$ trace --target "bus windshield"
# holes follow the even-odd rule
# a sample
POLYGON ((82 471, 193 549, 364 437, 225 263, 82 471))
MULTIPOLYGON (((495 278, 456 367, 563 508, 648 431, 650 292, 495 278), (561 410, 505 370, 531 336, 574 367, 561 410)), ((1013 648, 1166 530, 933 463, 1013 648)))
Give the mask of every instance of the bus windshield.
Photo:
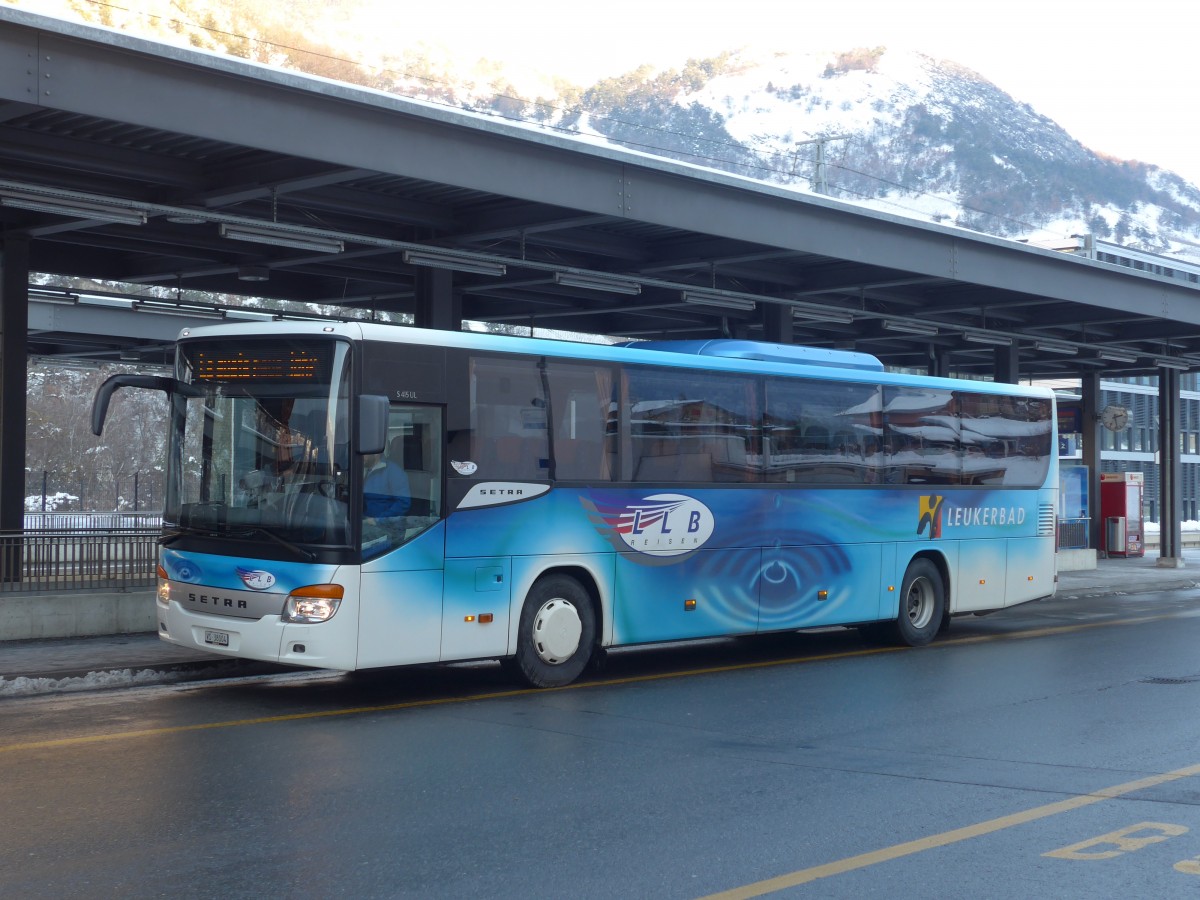
POLYGON ((345 546, 349 543, 350 460, 348 431, 349 389, 348 347, 343 342, 296 340, 271 344, 193 343, 180 347, 177 377, 198 389, 193 396, 176 398, 171 435, 171 463, 164 518, 167 525, 234 537, 265 538, 296 545, 345 546))

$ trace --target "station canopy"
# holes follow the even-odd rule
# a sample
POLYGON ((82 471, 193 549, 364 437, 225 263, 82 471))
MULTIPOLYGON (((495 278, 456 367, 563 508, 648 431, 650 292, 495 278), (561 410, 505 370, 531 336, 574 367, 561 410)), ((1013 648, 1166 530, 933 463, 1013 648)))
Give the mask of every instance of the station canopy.
MULTIPOLYGON (((529 126, 24 13, 0 7, 0 225, 6 242, 27 236, 30 271, 117 283, 142 312, 197 314, 197 291, 222 304, 234 295, 319 304, 362 317, 409 313, 422 325, 457 328, 459 319, 631 339, 750 338, 866 352, 890 365, 925 369, 940 357, 954 374, 988 376, 1006 353, 1024 378, 1139 373, 1200 366, 1200 285, 1184 273, 1142 270, 871 210, 851 203, 639 154, 529 126)), ((98 335, 70 325, 84 318, 61 315, 30 334, 29 352, 43 356, 149 359, 167 347, 136 334, 98 335)), ((80 302, 70 291, 34 290, 30 300, 68 306, 80 302)))

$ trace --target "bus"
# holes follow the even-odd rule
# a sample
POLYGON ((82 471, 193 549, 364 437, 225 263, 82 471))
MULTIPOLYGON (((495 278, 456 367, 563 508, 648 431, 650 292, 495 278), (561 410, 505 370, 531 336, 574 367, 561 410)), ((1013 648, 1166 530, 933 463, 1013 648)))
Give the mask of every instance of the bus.
POLYGON ((1056 419, 1054 394, 1037 387, 891 373, 867 354, 727 339, 608 345, 353 322, 335 324, 277 322, 199 327, 181 332, 173 375, 113 375, 96 393, 91 427, 100 435, 114 390, 151 387, 169 395, 170 436, 163 532, 158 555, 157 626, 162 640, 218 654, 341 671, 441 662, 498 660, 533 687, 568 685, 613 647, 846 626, 873 640, 926 645, 956 616, 983 613, 1050 596, 1055 591, 1056 419))

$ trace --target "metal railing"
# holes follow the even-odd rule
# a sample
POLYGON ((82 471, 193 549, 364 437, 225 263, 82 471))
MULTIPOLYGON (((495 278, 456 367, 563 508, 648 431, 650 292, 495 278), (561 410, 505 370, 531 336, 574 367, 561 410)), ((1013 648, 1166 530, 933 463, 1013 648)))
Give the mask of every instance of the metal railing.
POLYGON ((25 512, 23 522, 25 530, 65 532, 70 531, 121 530, 150 530, 160 528, 162 523, 162 512, 25 512))
POLYGON ((1089 545, 1089 532, 1090 518, 1085 517, 1081 518, 1059 518, 1057 524, 1057 546, 1058 550, 1079 549, 1087 549, 1089 545))
POLYGON ((23 533, 0 533, 0 593, 31 592, 60 592, 94 590, 118 591, 147 589, 155 585, 158 528, 73 531, 30 530, 23 533))

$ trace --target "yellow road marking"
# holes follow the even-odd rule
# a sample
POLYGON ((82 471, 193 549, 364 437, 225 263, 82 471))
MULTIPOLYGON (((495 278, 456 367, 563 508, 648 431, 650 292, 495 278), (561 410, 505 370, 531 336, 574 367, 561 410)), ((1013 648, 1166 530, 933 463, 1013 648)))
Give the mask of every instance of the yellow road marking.
POLYGON ((889 861, 961 842, 1119 797, 1141 790, 1184 778, 1200 775, 1200 765, 1194 765, 1166 773, 1147 777, 1084 795, 1080 795, 1020 812, 824 864, 707 896, 700 900, 745 900, 889 861))
MULTIPOLYGON (((525 688, 453 697, 425 699, 377 705, 148 729, 98 734, 31 742, 0 745, 0 753, 68 747, 205 730, 271 724, 491 700, 572 690, 588 689, 732 672, 852 658, 902 651, 911 648, 897 646, 866 648, 825 654, 696 668, 671 672, 578 683, 559 688, 545 689, 525 688)), ((1118 625, 1140 624, 1174 617, 1175 613, 1043 628, 992 635, 980 635, 939 641, 936 647, 1029 637, 1039 637, 1118 625)))

